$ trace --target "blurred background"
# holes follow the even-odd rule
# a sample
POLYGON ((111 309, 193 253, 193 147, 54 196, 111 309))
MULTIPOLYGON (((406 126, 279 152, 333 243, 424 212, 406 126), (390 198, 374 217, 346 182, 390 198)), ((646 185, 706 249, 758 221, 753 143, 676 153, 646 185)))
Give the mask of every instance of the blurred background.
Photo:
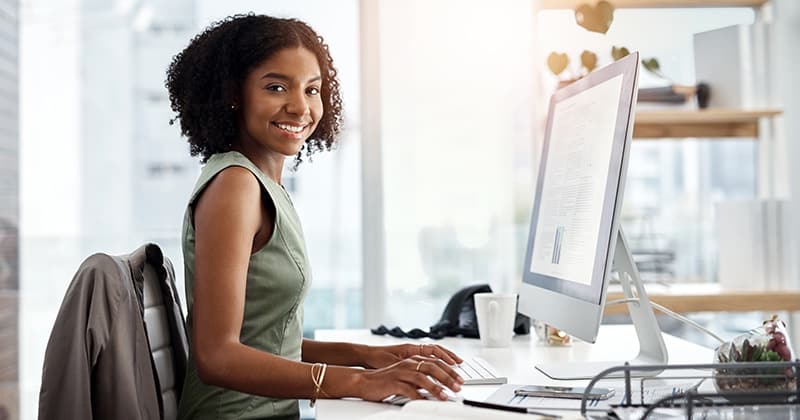
MULTIPOLYGON (((426 328, 437 321, 449 296, 465 285, 488 282, 496 291, 514 291, 521 274, 547 102, 555 87, 585 73, 579 56, 587 49, 595 53, 598 67, 612 62, 611 47, 624 47, 658 59, 660 75, 642 70, 640 88, 710 83, 713 97, 718 75, 742 74, 733 84, 750 95, 747 100, 717 105, 728 109, 779 109, 776 115, 758 119, 758 134, 746 136, 715 135, 713 141, 695 134, 651 136, 632 145, 622 222, 646 282, 659 286, 728 283, 754 290, 798 288, 795 245, 800 229, 790 215, 800 214, 798 164, 800 160, 800 89, 793 77, 800 64, 795 44, 800 40, 800 6, 794 0, 705 2, 743 7, 618 8, 606 33, 591 32, 577 24, 572 1, 386 0, 225 0, 0 0, 0 408, 0 418, 35 420, 45 345, 65 291, 80 262, 94 252, 126 254, 148 240, 158 243, 177 267, 178 289, 184 292, 180 232, 185 205, 200 169, 174 124, 164 83, 168 62, 204 27, 231 14, 251 12, 303 19, 325 37, 339 72, 345 106, 345 127, 338 150, 320 154, 284 178, 304 225, 315 281, 305 304, 305 335, 322 328, 360 328, 381 325, 426 328), (721 261, 735 254, 724 234, 769 222, 775 235, 733 243, 763 257, 746 280, 720 275, 721 261), (742 53, 729 61, 712 60, 697 34, 726 27, 738 27, 719 44, 742 53), (551 51, 568 56, 570 65, 557 76, 546 65, 551 51), (768 25, 761 35, 748 38, 743 33, 758 25, 768 25)), ((727 336, 759 325, 764 313, 697 312, 691 316, 727 336)), ((677 104, 641 103, 639 111, 694 112, 698 103, 692 98, 677 104)), ((705 343, 705 338, 676 324, 665 323, 667 331, 705 343)), ((701 1, 673 3, 703 6, 701 1)))

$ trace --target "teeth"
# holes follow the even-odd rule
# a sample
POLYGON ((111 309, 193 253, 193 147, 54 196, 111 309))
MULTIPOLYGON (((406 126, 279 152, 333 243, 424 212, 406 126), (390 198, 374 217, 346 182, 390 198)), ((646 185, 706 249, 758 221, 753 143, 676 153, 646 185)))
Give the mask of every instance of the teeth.
POLYGON ((276 124, 280 129, 294 133, 298 133, 302 131, 304 128, 304 126, 295 126, 283 124, 276 123, 276 124))

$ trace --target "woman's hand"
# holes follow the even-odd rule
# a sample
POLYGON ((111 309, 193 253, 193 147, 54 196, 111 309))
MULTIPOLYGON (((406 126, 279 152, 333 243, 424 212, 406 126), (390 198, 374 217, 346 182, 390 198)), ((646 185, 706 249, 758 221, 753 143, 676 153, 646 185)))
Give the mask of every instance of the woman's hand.
MULTIPOLYGON (((358 388, 358 396, 365 400, 372 401, 381 401, 392 395, 400 395, 413 399, 422 399, 423 397, 418 390, 423 389, 440 400, 446 400, 447 396, 444 391, 445 386, 455 392, 460 391, 463 380, 451 367, 440 358, 415 355, 380 369, 359 371, 358 388)), ((446 354, 453 360, 449 353, 446 354)))
POLYGON ((376 369, 386 367, 408 358, 415 356, 423 356, 440 360, 449 365, 458 364, 464 361, 457 355, 451 351, 441 346, 433 344, 399 344, 401 345, 383 346, 369 346, 366 350, 363 360, 364 367, 376 369))

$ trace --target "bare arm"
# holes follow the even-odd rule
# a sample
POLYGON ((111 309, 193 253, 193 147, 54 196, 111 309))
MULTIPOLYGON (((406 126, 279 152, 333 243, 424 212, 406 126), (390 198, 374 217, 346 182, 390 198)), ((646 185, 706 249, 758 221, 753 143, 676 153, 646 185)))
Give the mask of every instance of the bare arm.
POLYGON ((270 215, 262 207, 260 185, 253 175, 244 168, 232 167, 221 172, 208 186, 195 207, 196 253, 192 337, 192 351, 195 358, 200 379, 207 383, 248 393, 278 397, 307 397, 313 393, 310 365, 291 361, 244 345, 239 340, 244 310, 247 271, 254 240, 264 226, 273 226, 274 220, 263 220, 270 215))
POLYGON ((464 362, 458 355, 444 347, 434 344, 425 343, 413 344, 402 344, 387 346, 372 346, 349 343, 333 342, 326 342, 304 339, 302 349, 303 361, 310 362, 322 362, 345 366, 360 366, 370 368, 380 368, 388 366, 404 359, 419 355, 439 359, 449 365, 464 362))
MULTIPOLYGON (((247 271, 250 256, 255 244, 272 234, 274 221, 262 204, 260 185, 253 175, 244 168, 232 167, 219 173, 206 189, 195 207, 195 229, 196 233, 194 298, 192 329, 192 350, 200 379, 209 384, 252 394, 281 398, 310 398, 314 392, 311 369, 311 364, 289 360, 245 345, 239 341, 244 310, 247 271)), ((323 389, 329 397, 358 397, 371 400, 379 400, 389 395, 398 394, 418 399, 417 388, 424 388, 436 395, 442 388, 427 377, 430 376, 451 387, 457 387, 458 376, 441 361, 422 358, 418 360, 407 359, 380 370, 367 370, 336 366, 328 368, 323 389)), ((309 348, 304 349, 335 365, 336 360, 325 347, 309 348)), ((343 354, 343 362, 353 361, 343 354)))
POLYGON ((367 354, 369 351, 369 347, 365 345, 351 343, 333 342, 325 342, 307 339, 304 339, 302 346, 302 359, 306 362, 322 362, 336 365, 370 367, 366 362, 367 354))

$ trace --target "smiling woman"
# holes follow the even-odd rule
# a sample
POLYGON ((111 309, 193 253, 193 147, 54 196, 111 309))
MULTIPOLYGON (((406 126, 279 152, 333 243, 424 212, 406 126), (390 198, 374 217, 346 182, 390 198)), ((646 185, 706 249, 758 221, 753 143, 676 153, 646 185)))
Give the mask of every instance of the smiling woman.
MULTIPOLYGON (((303 145, 305 140, 317 127, 323 115, 323 101, 320 94, 322 81, 319 66, 313 53, 304 47, 280 50, 253 70, 244 81, 241 96, 241 109, 242 129, 240 134, 238 148, 244 149, 253 148, 264 148, 278 153, 279 157, 297 155, 303 145)), ((239 106, 235 100, 232 105, 234 110, 239 106)))
POLYGON ((179 419, 298 418, 298 399, 357 397, 376 402, 394 394, 420 399, 419 388, 446 399, 443 386, 458 392, 463 381, 450 366, 462 359, 440 346, 403 345, 376 347, 342 343, 324 343, 302 338, 303 303, 312 279, 301 222, 281 178, 285 158, 294 156, 296 168, 306 148, 306 156, 334 145, 341 126, 341 103, 335 69, 323 39, 302 21, 252 15, 238 15, 213 25, 194 39, 169 67, 167 82, 172 107, 194 154, 205 163, 186 208, 182 237, 190 351, 187 372, 179 405, 179 419))
MULTIPOLYGON (((280 94, 295 94, 299 92, 311 96, 319 96, 319 106, 327 110, 315 123, 302 146, 308 156, 319 150, 331 150, 342 127, 342 105, 336 71, 326 45, 320 42, 312 29, 302 22, 290 19, 277 19, 264 16, 240 15, 219 22, 194 38, 188 47, 175 57, 166 75, 172 108, 177 114, 182 134, 188 138, 192 155, 200 155, 204 163, 215 153, 231 151, 235 140, 243 133, 238 128, 242 119, 249 116, 242 112, 246 101, 252 99, 261 104, 267 97, 256 95, 258 90, 280 94), (281 69, 292 68, 304 59, 301 69, 314 72, 309 79, 289 80, 289 75, 281 73, 281 69), (279 66, 265 72, 266 60, 277 53, 283 56, 282 60, 268 60, 279 66), (289 54, 282 49, 306 50, 299 54, 289 54), (310 85, 297 90, 299 83, 310 85)), ((302 161, 302 149, 296 152, 295 167, 302 161)))

